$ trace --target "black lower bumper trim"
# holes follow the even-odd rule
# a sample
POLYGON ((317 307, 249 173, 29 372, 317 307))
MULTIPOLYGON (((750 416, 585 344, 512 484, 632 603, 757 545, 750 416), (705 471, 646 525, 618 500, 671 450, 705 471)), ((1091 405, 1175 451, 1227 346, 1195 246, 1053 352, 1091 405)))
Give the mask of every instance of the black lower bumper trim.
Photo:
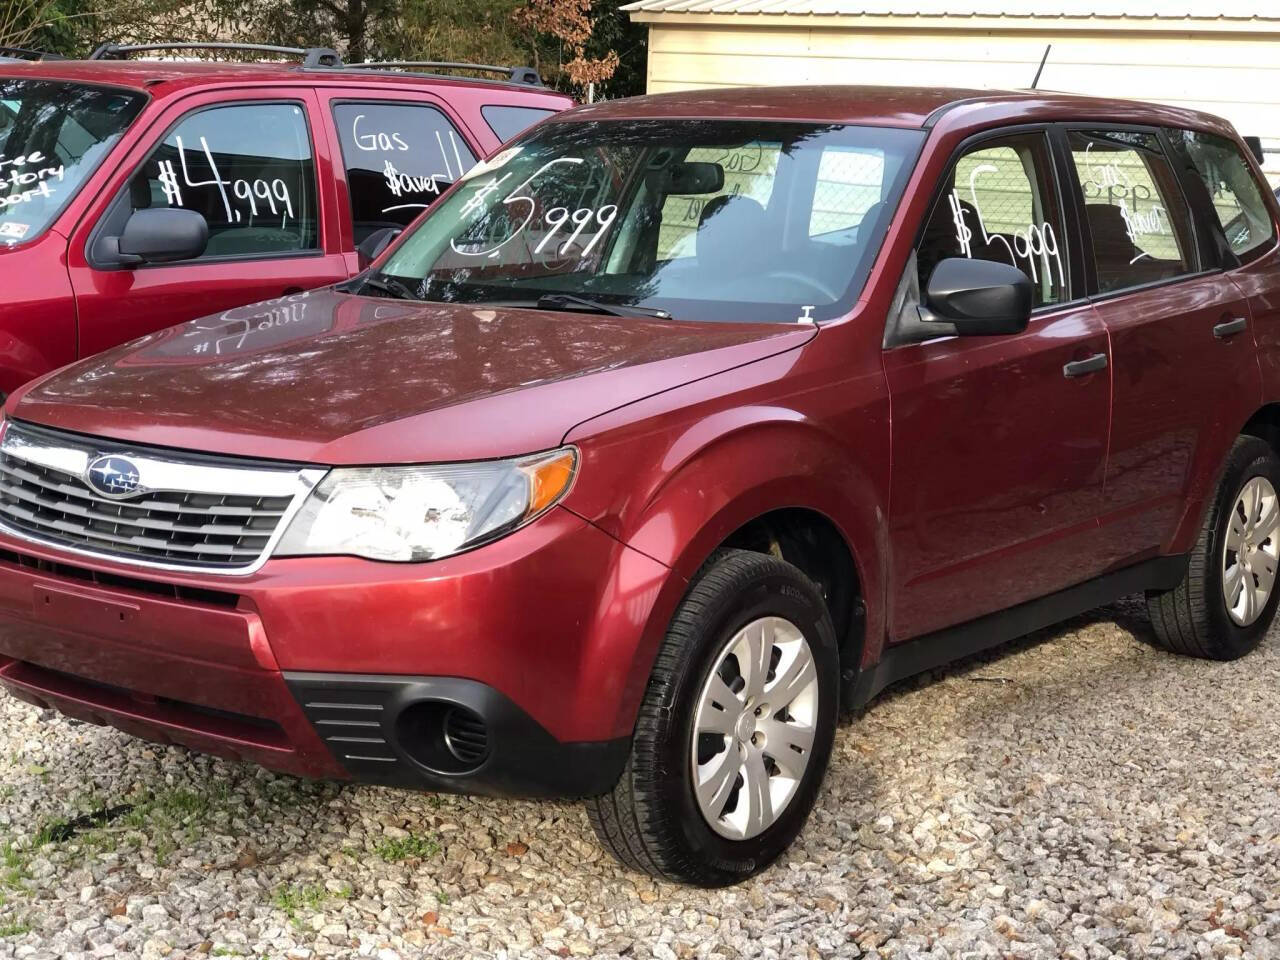
POLYGON ((286 672, 285 680, 321 738, 356 781, 421 790, 517 797, 577 797, 597 795, 611 790, 620 775, 630 746, 627 738, 605 741, 560 742, 504 694, 480 682, 458 678, 286 672), (446 733, 457 728, 458 710, 466 714, 470 730, 483 729, 485 750, 457 750, 446 733))

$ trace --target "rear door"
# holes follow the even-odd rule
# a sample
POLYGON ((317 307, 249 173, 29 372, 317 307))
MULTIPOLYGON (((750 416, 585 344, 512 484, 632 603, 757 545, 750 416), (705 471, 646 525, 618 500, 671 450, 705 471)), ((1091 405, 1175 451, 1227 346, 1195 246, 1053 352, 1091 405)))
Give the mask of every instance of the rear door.
POLYGON ((1174 157, 1182 159, 1194 189, 1202 186, 1205 206, 1213 212, 1206 218, 1222 251, 1222 261, 1250 304, 1252 337, 1258 345, 1266 401, 1275 402, 1280 396, 1280 257, 1271 191, 1261 173, 1238 141, 1211 133, 1176 129, 1167 131, 1174 157))
POLYGON ((283 296, 347 278, 349 270, 343 253, 326 139, 313 137, 319 104, 310 88, 273 88, 205 94, 181 100, 164 113, 126 159, 121 174, 77 226, 70 244, 69 271, 78 309, 79 355, 86 356, 156 329, 263 300, 283 296), (202 213, 209 225, 209 242, 203 256, 178 263, 123 267, 113 260, 103 239, 118 235, 132 212, 149 207, 181 207, 202 213))
POLYGON ((1246 300, 1215 259, 1203 212, 1192 204, 1159 130, 1083 125, 1065 132, 1077 201, 1082 206, 1091 296, 1111 339, 1114 399, 1103 505, 1101 554, 1107 565, 1121 565, 1171 550, 1185 517, 1191 514, 1198 529, 1201 501, 1238 429, 1260 404, 1260 384, 1246 300))
POLYGON ((375 91, 352 89, 321 89, 330 128, 331 151, 335 159, 338 202, 343 214, 342 243, 352 273, 361 268, 355 250, 370 234, 384 228, 404 228, 431 206, 444 190, 466 173, 486 151, 446 102, 430 94, 411 91, 375 91))

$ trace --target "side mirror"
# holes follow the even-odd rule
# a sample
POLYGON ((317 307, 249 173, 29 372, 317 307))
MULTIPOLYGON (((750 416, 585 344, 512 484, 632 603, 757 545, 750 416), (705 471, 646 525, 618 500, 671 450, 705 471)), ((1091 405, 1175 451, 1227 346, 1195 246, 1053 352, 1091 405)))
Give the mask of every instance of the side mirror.
POLYGON ((364 270, 385 251, 390 244, 402 233, 402 228, 394 227, 388 227, 379 229, 371 233, 357 246, 358 264, 360 270, 364 270))
POLYGON ((919 312, 923 328, 937 325, 936 336, 953 335, 1002 335, 1021 333, 1028 325, 1033 303, 1033 286, 1027 275, 1017 268, 999 262, 962 258, 949 258, 938 263, 929 279, 919 312))
POLYGON ((193 259, 204 253, 208 239, 208 225, 201 213, 179 208, 147 208, 135 211, 125 223, 121 236, 116 239, 116 261, 125 266, 134 266, 147 263, 167 263, 193 259))

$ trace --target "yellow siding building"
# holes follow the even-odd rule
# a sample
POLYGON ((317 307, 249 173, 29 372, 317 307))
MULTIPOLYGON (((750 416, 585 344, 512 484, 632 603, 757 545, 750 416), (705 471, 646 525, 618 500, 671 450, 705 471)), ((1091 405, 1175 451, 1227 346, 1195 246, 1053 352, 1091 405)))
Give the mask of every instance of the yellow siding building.
POLYGON ((648 90, 653 93, 703 87, 805 83, 930 85, 1019 89, 1029 87, 1047 47, 1052 46, 1038 86, 1045 89, 1156 101, 1202 109, 1228 118, 1243 134, 1261 136, 1267 153, 1266 171, 1280 184, 1280 0, 1197 0, 1180 3, 1131 2, 1114 6, 1094 0, 1007 0, 943 3, 930 0, 874 5, 846 0, 640 0, 625 7, 634 21, 649 24, 648 90))

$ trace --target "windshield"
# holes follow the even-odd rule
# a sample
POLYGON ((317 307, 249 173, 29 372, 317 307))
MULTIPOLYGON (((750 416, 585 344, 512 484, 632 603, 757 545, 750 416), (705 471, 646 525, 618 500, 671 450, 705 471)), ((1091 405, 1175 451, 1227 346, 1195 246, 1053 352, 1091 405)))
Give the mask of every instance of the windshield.
POLYGON ((40 80, 0 78, 0 244, 12 245, 38 236, 54 219, 140 111, 145 99, 142 95, 116 90, 40 80))
POLYGON ((831 319, 846 311, 861 291, 924 136, 919 131, 824 124, 747 121, 647 120, 550 123, 469 172, 460 187, 437 205, 367 282, 365 290, 435 301, 543 306, 559 309, 642 310, 689 320, 775 322, 831 319))

